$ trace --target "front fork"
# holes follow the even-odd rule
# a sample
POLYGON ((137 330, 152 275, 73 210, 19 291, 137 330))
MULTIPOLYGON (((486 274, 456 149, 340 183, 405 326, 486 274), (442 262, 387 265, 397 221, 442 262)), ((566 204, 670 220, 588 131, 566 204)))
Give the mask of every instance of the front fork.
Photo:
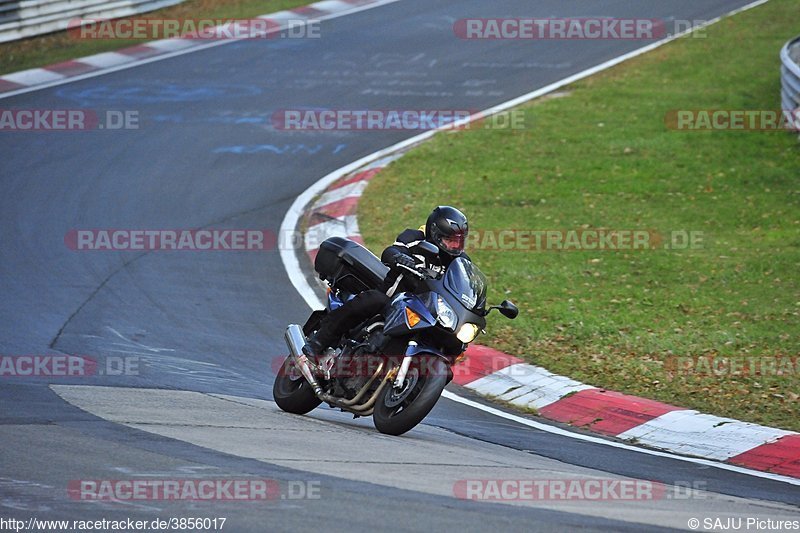
POLYGON ((407 344, 406 352, 393 382, 394 388, 401 388, 404 383, 412 361, 414 357, 419 357, 421 353, 425 353, 445 359, 450 368, 447 382, 449 383, 452 379, 452 366, 455 362, 453 358, 446 356, 437 350, 431 350, 423 348, 421 351, 417 342, 411 339, 407 344))
POLYGON ((412 361, 413 355, 418 344, 416 341, 411 340, 408 344, 405 355, 393 384, 395 388, 401 388, 405 380, 412 361))

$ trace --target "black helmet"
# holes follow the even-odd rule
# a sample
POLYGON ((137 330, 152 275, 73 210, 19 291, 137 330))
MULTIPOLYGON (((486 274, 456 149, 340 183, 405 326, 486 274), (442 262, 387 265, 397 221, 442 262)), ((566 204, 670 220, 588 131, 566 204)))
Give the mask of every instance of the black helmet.
POLYGON ((466 241, 468 233, 468 222, 466 216, 456 208, 448 206, 438 206, 432 211, 427 220, 425 228, 426 239, 437 246, 441 251, 451 255, 456 256, 464 251, 466 241))

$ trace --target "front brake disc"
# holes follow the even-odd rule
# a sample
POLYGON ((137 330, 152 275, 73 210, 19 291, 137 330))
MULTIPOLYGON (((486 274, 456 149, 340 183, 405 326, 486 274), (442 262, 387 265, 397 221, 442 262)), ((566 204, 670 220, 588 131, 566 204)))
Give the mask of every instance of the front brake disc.
POLYGON ((398 389, 393 386, 389 394, 385 397, 384 404, 390 408, 395 407, 402 403, 414 389, 419 379, 419 370, 415 367, 409 369, 402 387, 398 389))

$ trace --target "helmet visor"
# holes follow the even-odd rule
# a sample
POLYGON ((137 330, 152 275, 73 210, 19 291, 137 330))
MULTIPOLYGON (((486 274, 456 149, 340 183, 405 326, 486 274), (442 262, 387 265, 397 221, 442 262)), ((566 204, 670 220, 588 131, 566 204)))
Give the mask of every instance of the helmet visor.
POLYGON ((445 250, 451 253, 459 253, 465 250, 466 233, 457 232, 451 235, 443 235, 441 238, 441 243, 445 250))

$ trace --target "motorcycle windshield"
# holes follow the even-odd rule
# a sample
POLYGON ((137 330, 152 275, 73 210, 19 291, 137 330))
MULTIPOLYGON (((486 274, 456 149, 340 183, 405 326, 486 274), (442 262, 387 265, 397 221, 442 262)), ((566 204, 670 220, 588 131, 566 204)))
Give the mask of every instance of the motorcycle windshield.
POLYGON ((483 309, 485 306, 487 287, 487 280, 483 273, 473 263, 462 257, 453 260, 446 272, 444 278, 444 284, 447 290, 457 298, 468 310, 483 309))

